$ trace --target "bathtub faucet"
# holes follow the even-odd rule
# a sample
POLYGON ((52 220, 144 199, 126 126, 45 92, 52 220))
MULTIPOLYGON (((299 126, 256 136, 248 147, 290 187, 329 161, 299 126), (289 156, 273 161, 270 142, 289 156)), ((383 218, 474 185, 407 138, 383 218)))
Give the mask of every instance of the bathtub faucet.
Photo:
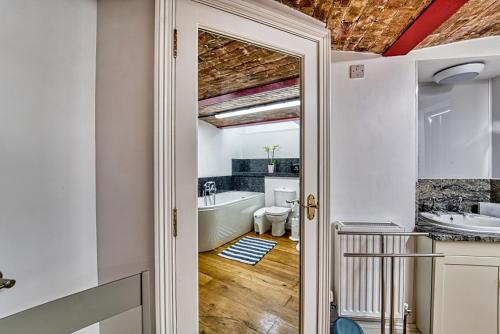
POLYGON ((208 181, 204 183, 203 188, 203 194, 205 205, 215 205, 215 202, 217 190, 216 185, 214 181, 208 181))

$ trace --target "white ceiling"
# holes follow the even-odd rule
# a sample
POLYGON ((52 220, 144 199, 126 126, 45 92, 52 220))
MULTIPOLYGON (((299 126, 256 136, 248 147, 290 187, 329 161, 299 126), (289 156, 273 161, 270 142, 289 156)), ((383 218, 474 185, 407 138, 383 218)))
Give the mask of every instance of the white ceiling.
POLYGON ((467 58, 455 58, 430 60, 418 61, 418 83, 429 82, 433 82, 432 76, 438 71, 457 65, 472 62, 482 62, 485 64, 485 68, 482 73, 475 78, 475 80, 489 79, 500 75, 500 55, 496 56, 481 57, 467 58))

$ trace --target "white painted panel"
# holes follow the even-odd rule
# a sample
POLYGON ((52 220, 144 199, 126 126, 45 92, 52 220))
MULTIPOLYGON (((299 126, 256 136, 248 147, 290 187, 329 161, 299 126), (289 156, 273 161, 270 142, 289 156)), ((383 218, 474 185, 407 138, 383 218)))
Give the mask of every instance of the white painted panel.
POLYGON ((354 221, 393 221, 410 229, 414 226, 416 163, 415 67, 411 59, 400 57, 394 57, 354 62, 340 62, 332 64, 332 210, 333 220, 354 221), (365 79, 348 79, 348 66, 354 63, 365 63, 365 79))
POLYGON ((500 178, 500 77, 497 77, 491 81, 492 85, 491 93, 492 103, 492 177, 498 179, 500 178))
POLYGON ((0 318, 48 301, 95 286, 97 282, 95 185, 95 158, 94 121, 96 37, 96 17, 97 3, 93 0, 54 0, 48 1, 25 0, 21 1, 2 1, 0 11, 0 104, 0 269, 7 277, 18 279, 14 289, 0 291, 0 318))
POLYGON ((479 80, 456 85, 420 84, 418 92, 419 142, 419 178, 489 178, 491 162, 490 113, 490 86, 488 80, 479 80))

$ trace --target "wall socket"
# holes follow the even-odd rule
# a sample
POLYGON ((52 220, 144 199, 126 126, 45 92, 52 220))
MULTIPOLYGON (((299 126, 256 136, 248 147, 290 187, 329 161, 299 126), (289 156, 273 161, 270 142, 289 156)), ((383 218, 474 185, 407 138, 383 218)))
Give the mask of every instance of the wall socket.
POLYGON ((350 65, 349 70, 349 76, 351 79, 358 78, 364 78, 364 65, 360 64, 362 65, 350 65))

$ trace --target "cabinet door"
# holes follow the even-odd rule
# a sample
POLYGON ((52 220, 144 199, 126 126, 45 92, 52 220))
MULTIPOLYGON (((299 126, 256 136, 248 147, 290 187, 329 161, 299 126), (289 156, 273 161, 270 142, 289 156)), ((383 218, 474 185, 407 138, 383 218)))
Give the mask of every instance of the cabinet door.
POLYGON ((499 277, 500 259, 493 257, 480 257, 451 256, 443 258, 436 259, 435 266, 434 289, 433 334, 460 334, 465 333, 498 334, 499 308, 499 277))

